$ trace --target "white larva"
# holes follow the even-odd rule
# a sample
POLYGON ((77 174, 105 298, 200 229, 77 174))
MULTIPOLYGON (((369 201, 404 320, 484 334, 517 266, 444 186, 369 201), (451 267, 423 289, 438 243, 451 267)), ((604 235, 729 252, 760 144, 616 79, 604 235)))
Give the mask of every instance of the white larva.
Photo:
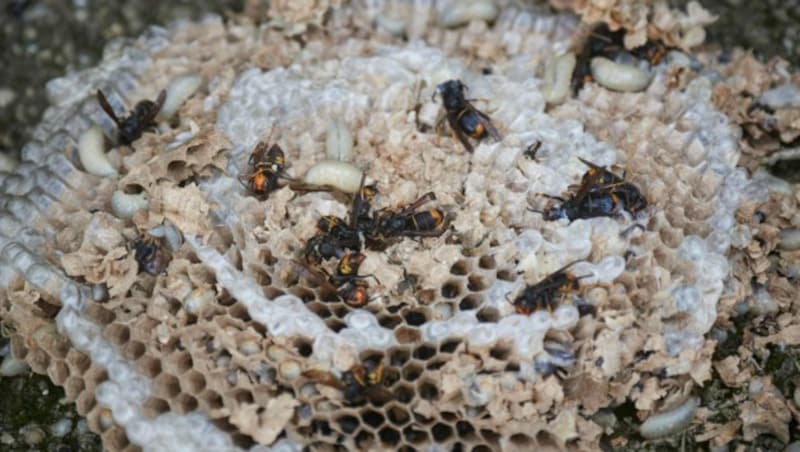
POLYGON ((550 104, 559 104, 563 102, 569 94, 572 75, 576 64, 576 57, 574 53, 570 52, 556 57, 548 61, 545 70, 541 90, 544 100, 550 104))
POLYGON ((679 432, 688 426, 691 422, 699 405, 699 399, 695 398, 690 398, 677 407, 671 410, 650 416, 640 427, 640 432, 643 437, 647 439, 651 439, 670 435, 679 432))
POLYGON ((205 307, 210 305, 215 299, 215 293, 213 290, 204 288, 197 288, 190 293, 184 300, 183 305, 186 311, 192 314, 198 314, 203 311, 205 307))
POLYGON ((120 190, 116 190, 112 195, 111 200, 111 207, 114 215, 121 219, 130 219, 140 210, 148 208, 149 202, 146 193, 144 192, 136 194, 127 194, 120 190))
POLYGON ((779 232, 779 239, 777 247, 782 250, 794 251, 795 250, 800 249, 800 229, 786 229, 779 232))
POLYGON ((329 185, 348 193, 355 193, 358 191, 362 175, 362 170, 350 163, 332 160, 324 160, 309 168, 304 177, 304 182, 309 184, 320 185, 329 185))
POLYGON ((91 174, 99 176, 115 176, 118 174, 105 153, 104 144, 104 136, 102 130, 99 125, 95 124, 80 135, 78 146, 78 153, 80 161, 85 171, 91 174))
POLYGON ((20 162, 14 157, 4 153, 0 153, 0 171, 10 173, 14 171, 20 162))
POLYGON ((165 220, 164 223, 154 227, 147 232, 154 237, 165 238, 168 247, 171 251, 175 251, 179 249, 183 243, 183 238, 180 232, 169 220, 165 220))
POLYGON ((20 375, 27 372, 30 369, 26 361, 13 358, 12 354, 7 354, 0 365, 0 376, 11 377, 20 375))
POLYGON ((636 67, 618 63, 603 57, 596 57, 591 60, 591 72, 595 81, 601 85, 611 90, 627 92, 633 92, 640 91, 646 88, 650 82, 650 75, 645 71, 636 67))
POLYGON ((346 162, 351 161, 353 156, 353 138, 347 125, 338 119, 334 119, 329 123, 326 138, 326 157, 331 160, 346 162))
POLYGON ((201 85, 203 80, 202 76, 195 74, 186 74, 173 79, 166 88, 166 98, 158 116, 162 118, 168 119, 175 115, 185 101, 191 97, 201 85))
POLYGON ((499 10, 492 0, 459 0, 457 1, 445 1, 437 2, 437 14, 438 22, 441 26, 448 27, 455 27, 467 24, 473 20, 477 20, 492 21, 498 16, 499 10))

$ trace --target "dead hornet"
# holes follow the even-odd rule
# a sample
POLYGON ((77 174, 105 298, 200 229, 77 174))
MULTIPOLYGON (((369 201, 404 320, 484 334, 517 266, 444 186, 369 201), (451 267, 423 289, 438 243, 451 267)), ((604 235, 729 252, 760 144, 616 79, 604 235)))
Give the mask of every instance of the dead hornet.
POLYGON ((317 223, 318 233, 307 241, 304 256, 307 262, 317 263, 334 257, 341 258, 345 253, 345 249, 352 249, 357 251, 361 249, 361 241, 356 233, 344 219, 331 215, 320 217, 317 223))
POLYGON ((626 50, 624 44, 625 29, 611 31, 607 24, 601 24, 592 30, 583 42, 581 49, 578 53, 576 64, 571 81, 572 90, 576 95, 584 84, 593 80, 591 73, 591 60, 595 57, 603 57, 613 60, 626 53, 637 59, 648 61, 651 66, 659 65, 669 50, 662 42, 649 40, 643 45, 630 50, 626 50))
POLYGON ((565 199, 556 196, 544 195, 559 202, 549 206, 543 211, 533 209, 529 210, 541 213, 546 221, 552 221, 564 218, 571 220, 620 215, 624 210, 633 215, 647 208, 647 201, 636 186, 602 167, 588 161, 579 159, 590 168, 584 175, 576 193, 565 199))
POLYGON ((534 285, 527 286, 520 295, 515 298, 513 304, 517 313, 528 315, 536 311, 545 309, 551 312, 566 298, 569 293, 579 290, 579 280, 588 277, 588 275, 576 277, 565 270, 576 262, 572 262, 559 269, 546 277, 534 285))
POLYGON ((314 380, 322 384, 341 390, 344 398, 349 404, 359 404, 370 398, 377 397, 387 399, 392 396, 384 384, 391 379, 387 377, 383 363, 377 358, 368 358, 360 364, 355 365, 349 370, 343 373, 340 379, 336 378, 331 372, 318 370, 310 370, 303 373, 304 377, 314 380))
POLYGON ((238 178, 241 184, 247 188, 247 190, 259 197, 265 197, 278 188, 280 179, 290 179, 284 172, 286 163, 285 159, 285 155, 282 149, 277 143, 270 145, 265 142, 259 142, 251 154, 248 163, 248 172, 238 178))
POLYGON ((468 152, 473 152, 473 147, 467 137, 480 140, 488 136, 497 141, 503 140, 500 134, 492 124, 489 116, 474 107, 465 97, 464 93, 466 86, 459 80, 449 80, 438 85, 432 96, 432 101, 437 93, 441 95, 446 113, 444 117, 439 119, 436 124, 436 135, 440 136, 441 127, 445 117, 450 126, 451 131, 459 140, 468 152))
POLYGON ((128 116, 123 119, 119 119, 114 110, 106 98, 102 91, 98 90, 96 94, 99 103, 101 107, 116 124, 118 129, 118 136, 120 143, 128 145, 139 138, 146 129, 156 126, 154 120, 161 109, 166 98, 166 91, 162 90, 159 94, 155 102, 148 100, 143 100, 137 103, 128 116))
POLYGON ((155 276, 163 272, 166 268, 171 258, 171 254, 166 248, 162 237, 157 237, 148 233, 144 233, 133 241, 134 256, 140 271, 144 271, 149 274, 155 276))
POLYGON ((351 307, 361 307, 367 304, 369 300, 367 292, 368 286, 365 280, 371 278, 380 283, 374 275, 358 275, 358 268, 366 257, 360 253, 351 253, 343 256, 340 260, 334 273, 330 274, 323 269, 312 268, 301 262, 293 261, 295 269, 300 275, 320 286, 325 291, 336 294, 339 298, 351 307))
POLYGON ((434 192, 428 192, 414 202, 397 208, 385 208, 378 211, 373 218, 373 224, 367 235, 369 240, 380 241, 400 236, 413 237, 433 237, 441 235, 446 229, 445 214, 439 209, 431 209, 423 211, 415 211, 426 203, 436 199, 434 192))

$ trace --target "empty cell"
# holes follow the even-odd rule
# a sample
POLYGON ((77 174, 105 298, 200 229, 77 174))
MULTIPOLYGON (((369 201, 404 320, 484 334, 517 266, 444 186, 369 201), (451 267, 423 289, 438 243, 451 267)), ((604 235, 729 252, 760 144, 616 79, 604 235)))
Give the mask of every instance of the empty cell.
POLYGON ((440 442, 444 442, 450 439, 453 435, 453 428, 447 424, 441 423, 437 423, 432 427, 431 432, 435 441, 440 442))
POLYGON ((114 321, 116 317, 113 312, 96 303, 88 303, 84 312, 84 317, 96 324, 103 326, 103 325, 107 325, 114 321))
POLYGON ((144 344, 138 341, 133 340, 126 343, 122 348, 122 354, 125 359, 129 361, 134 361, 138 359, 145 353, 146 349, 144 344))
POLYGON ((413 326, 418 326, 422 325, 427 322, 428 316, 425 311, 419 310, 409 310, 404 313, 403 317, 408 325, 413 326))
POLYGON ((193 411, 197 409, 198 405, 197 399, 191 395, 186 393, 181 393, 173 400, 172 404, 173 410, 181 414, 186 414, 193 411))
POLYGON ((136 368, 138 372, 147 377, 152 379, 158 376, 162 371, 161 360, 152 356, 148 355, 143 355, 136 363, 136 368))
POLYGON ((182 352, 174 353, 167 360, 167 365, 166 369, 171 372, 177 375, 183 374, 187 371, 192 368, 193 364, 193 360, 190 353, 187 350, 182 352))
POLYGON ((108 450, 122 450, 130 444, 123 428, 115 424, 114 426, 102 433, 101 437, 103 442, 104 448, 108 450))
POLYGON ((419 378, 423 371, 422 365, 412 362, 403 367, 402 372, 402 378, 408 382, 412 382, 419 378))
POLYGON ((359 414, 363 423, 372 427, 377 428, 384 424, 385 420, 384 416, 380 413, 374 410, 370 409, 366 409, 359 414))
POLYGON ((495 323, 499 321, 500 317, 500 313, 496 308, 487 306, 482 308, 477 312, 476 316, 479 322, 486 323, 495 323))
POLYGON ((400 344, 410 344, 417 343, 421 338, 421 333, 417 328, 413 327, 401 326, 394 331, 395 337, 400 344))
POLYGON ((335 421, 342 433, 347 434, 351 434, 357 430, 361 422, 355 416, 347 415, 343 415, 338 417, 335 421))
POLYGON ((306 303, 306 307, 320 318, 325 319, 329 318, 332 314, 325 304, 317 301, 306 303))
POLYGON ((503 269, 497 271, 496 275, 497 279, 508 282, 515 282, 517 278, 516 272, 511 269, 503 269))
POLYGON ((398 404, 392 404, 386 408, 386 415, 389 420, 392 424, 396 426, 401 427, 410 421, 410 415, 405 407, 398 404))
POLYGON ((476 438, 475 429, 471 423, 467 421, 462 420, 455 422, 455 428, 457 433, 460 438, 466 441, 474 441, 476 438))
POLYGON ((375 437, 373 433, 367 430, 363 429, 356 435, 355 440, 356 446, 360 449, 365 450, 369 449, 375 442, 375 437))
POLYGON ((310 340, 303 338, 299 338, 295 340, 294 345, 298 353, 303 357, 307 357, 311 356, 313 352, 313 348, 312 343, 310 340))
POLYGON ((54 383, 58 385, 63 385, 66 380, 70 375, 69 369, 65 362, 61 360, 56 361, 52 361, 47 370, 47 374, 54 383))
POLYGON ((450 280, 444 284, 441 288, 441 296, 445 298, 451 299, 456 298, 462 293, 462 282, 457 280, 450 280))
POLYGON ((388 350, 389 365, 393 367, 397 367, 401 366, 408 361, 410 357, 410 353, 408 349, 399 347, 395 347, 388 350))
POLYGON ((450 271, 451 274, 459 276, 463 276, 468 274, 471 268, 470 263, 466 260, 459 260, 451 266, 450 271))
POLYGON ((510 440, 511 444, 515 446, 524 450, 529 450, 533 447, 535 447, 536 443, 533 438, 523 433, 518 433, 511 435, 510 440))
POLYGON ((554 434, 546 430, 540 430, 536 435, 536 441, 542 449, 547 449, 551 450, 562 449, 559 438, 554 434))
POLYGON ((400 433, 396 430, 388 426, 381 429, 378 434, 381 441, 384 445, 393 447, 397 445, 400 441, 401 437, 400 433))
POLYGON ((149 417, 154 417, 159 415, 170 411, 170 407, 169 403, 165 400, 161 398, 157 397, 151 397, 145 401, 142 407, 144 414, 149 417))
POLYGON ((496 263, 495 258, 491 255, 484 255, 479 258, 478 262, 478 266, 482 269, 493 269, 496 267, 496 263))
POLYGON ((483 298, 478 294, 471 294, 466 296, 460 301, 459 305, 459 309, 462 311, 477 309, 483 302, 483 298))
POLYGON ((486 429, 480 429, 480 433, 484 440, 488 443, 493 447, 499 447, 500 438, 501 438, 500 434, 495 431, 486 429))
POLYGON ((198 394, 205 389, 206 383, 205 378, 202 373, 193 369, 183 374, 180 378, 180 383, 182 388, 186 391, 192 394, 198 394))
POLYGON ((228 314, 232 317, 241 320, 248 323, 251 319, 248 310, 246 306, 240 303, 237 303, 228 308, 228 314))
POLYGON ((399 325, 403 322, 403 318, 397 315, 386 314, 378 316, 378 321, 381 326, 388 329, 393 329, 399 325))
POLYGON ((479 292, 484 290, 489 287, 489 283, 486 278, 481 275, 477 274, 473 274, 469 276, 468 281, 467 287, 469 291, 474 292, 479 292))
POLYGON ((430 401, 435 400, 438 396, 438 389, 435 383, 431 381, 427 380, 418 384, 417 391, 420 397, 430 401))
POLYGON ((415 349, 412 356, 416 359, 423 360, 427 360, 436 355, 436 347, 432 344, 423 344, 415 349))
POLYGON ((176 396, 180 393, 180 386, 179 381, 175 376, 166 373, 162 373, 154 380, 152 386, 154 394, 167 399, 170 399, 176 396))
POLYGON ((442 353, 451 353, 455 352, 458 347, 461 343, 461 339, 449 339, 441 343, 438 350, 442 353))
POLYGON ((82 375, 91 365, 91 361, 89 357, 76 349, 72 348, 68 352, 65 360, 70 368, 71 374, 74 375, 82 375))
POLYGON ((491 357, 501 361, 505 361, 510 355, 511 349, 508 345, 501 343, 497 343, 491 348, 489 352, 491 357))
POLYGON ((402 403, 408 403, 413 399, 415 395, 415 391, 413 387, 408 384, 404 383, 399 383, 394 387, 393 391, 396 399, 402 403))
POLYGON ((416 428, 413 426, 408 426, 402 430, 405 441, 410 444, 418 446, 429 442, 429 437, 427 432, 423 430, 416 428))
POLYGON ((75 376, 71 376, 65 381, 63 386, 66 394, 67 398, 73 401, 78 397, 85 388, 84 381, 80 378, 75 376))
POLYGON ((224 405, 223 401, 222 396, 215 391, 211 389, 207 389, 201 394, 199 399, 204 408, 205 411, 216 410, 222 408, 224 405))

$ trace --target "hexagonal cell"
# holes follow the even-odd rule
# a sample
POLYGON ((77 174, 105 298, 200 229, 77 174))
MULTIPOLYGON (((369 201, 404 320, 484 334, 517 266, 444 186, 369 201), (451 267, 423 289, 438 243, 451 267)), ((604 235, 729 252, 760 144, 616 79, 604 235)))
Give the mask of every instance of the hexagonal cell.
POLYGON ((146 349, 144 344, 138 341, 131 340, 122 347, 122 354, 125 359, 129 361, 134 361, 138 359, 145 353, 146 349))
POLYGON ((419 330, 415 327, 402 326, 397 328, 394 332, 395 337, 400 344, 412 344, 418 342, 421 338, 421 334, 419 330))
POLYGON ((147 377, 152 379, 156 377, 162 373, 161 359, 145 354, 136 362, 136 370, 143 375, 147 377))
POLYGON ((197 409, 198 405, 197 399, 191 395, 186 393, 180 393, 170 404, 173 410, 174 411, 180 414, 186 414, 193 411, 197 409))
POLYGON ((123 428, 117 425, 115 425, 101 434, 101 437, 105 450, 122 450, 130 444, 123 428))
POLYGON ((179 377, 181 387, 188 392, 192 394, 198 394, 205 389, 206 383, 205 378, 202 373, 194 369, 193 368, 179 377))
POLYGON ((492 446, 490 447, 499 447, 501 435, 495 431, 486 429, 480 429, 480 433, 484 440, 492 446))
POLYGON ((83 314, 85 318, 98 325, 107 325, 114 321, 116 317, 113 312, 96 303, 88 303, 83 314))
POLYGON ((91 361, 89 357, 83 353, 74 348, 73 348, 68 351, 65 361, 69 367, 72 375, 80 376, 90 367, 91 361))
POLYGON ((479 322, 488 323, 497 323, 500 319, 500 315, 499 311, 495 308, 490 306, 484 306, 478 310, 476 316, 479 322))
POLYGON ((512 269, 499 269, 496 274, 497 279, 508 282, 514 282, 517 280, 517 276, 516 272, 512 269))
POLYGON ((403 406, 397 403, 393 403, 385 408, 386 416, 391 423, 396 426, 401 427, 410 421, 411 417, 407 409, 403 406))
POLYGON ((409 360, 410 356, 410 351, 404 347, 396 347, 388 349, 388 364, 393 367, 400 367, 409 360))
POLYGON ((163 373, 154 379, 152 384, 153 394, 166 399, 170 399, 178 395, 181 389, 180 387, 179 380, 173 375, 167 373, 163 373))
POLYGON ((460 420, 456 422, 455 427, 456 432, 461 439, 467 441, 471 442, 477 440, 476 430, 470 422, 464 420, 460 420))
POLYGON ((517 433, 510 436, 509 440, 512 446, 516 447, 519 450, 530 450, 536 447, 537 444, 535 440, 529 436, 523 433, 517 433))
POLYGON ((493 449, 485 445, 479 445, 472 448, 471 452, 493 452, 493 449))
POLYGON ((127 343, 130 339, 130 328, 126 325, 118 323, 113 323, 105 328, 103 332, 103 336, 112 343, 118 346, 121 346, 127 343))
POLYGON ((410 362, 404 366, 401 372, 401 376, 405 381, 412 382, 416 380, 423 372, 423 368, 421 364, 417 362, 410 362))
POLYGON ((228 315, 233 318, 241 320, 248 323, 251 319, 248 310, 246 306, 238 302, 228 308, 228 315))
POLYGON ((459 280, 452 279, 447 282, 441 287, 441 296, 445 298, 452 299, 456 298, 462 294, 463 290, 463 283, 459 280))
POLYGON ((459 309, 462 311, 477 309, 481 305, 483 301, 483 297, 478 294, 470 294, 461 299, 459 303, 459 309))
POLYGON ((535 441, 541 449, 548 450, 561 450, 563 447, 558 437, 554 434, 546 430, 541 430, 536 434, 535 441))
POLYGON ((347 326, 345 322, 338 318, 332 317, 325 320, 325 323, 328 328, 337 333, 343 329, 347 326))
POLYGON ((408 310, 403 313, 403 317, 405 321, 408 325, 417 327, 425 324, 430 316, 426 309, 414 309, 412 310, 408 310))
POLYGON ((381 426, 386 422, 386 418, 380 413, 370 408, 360 411, 359 415, 361 418, 361 422, 375 429, 377 429, 381 426))
POLYGON ((211 389, 207 389, 200 395, 199 400, 201 405, 204 411, 211 411, 219 409, 223 407, 224 405, 223 399, 221 395, 215 391, 211 389))
POLYGON ((335 423, 339 428, 342 433, 349 435, 355 432, 360 426, 360 422, 358 418, 354 416, 348 415, 341 415, 335 419, 335 423))
POLYGON ((25 359, 30 367, 35 373, 42 374, 46 373, 47 368, 50 363, 50 358, 44 350, 37 348, 33 348, 29 350, 27 355, 25 359))
POLYGON ((393 329, 402 323, 403 323, 403 318, 397 315, 391 314, 382 314, 378 316, 378 321, 381 326, 388 329, 393 329))
POLYGON ((355 443, 358 448, 364 450, 370 449, 374 445, 375 441, 375 437, 373 433, 367 430, 362 429, 355 437, 355 443))
POLYGON ((92 366, 84 373, 83 378, 85 382, 87 387, 93 387, 107 380, 108 376, 106 370, 102 368, 92 366))
POLYGON ((481 274, 473 273, 468 278, 467 289, 472 292, 480 292, 488 288, 492 284, 489 280, 481 274))
POLYGON ((455 352, 458 347, 462 342, 461 339, 456 338, 452 338, 446 340, 440 344, 439 349, 439 353, 451 353, 455 352))
POLYGON ((47 374, 54 383, 58 385, 62 385, 70 375, 69 369, 65 362, 61 360, 51 362, 47 369, 47 374))
POLYGON ((402 403, 409 403, 414 397, 416 393, 415 389, 410 384, 406 383, 397 383, 393 389, 395 395, 395 399, 402 403))
POLYGON ((169 403, 165 400, 157 397, 151 397, 142 404, 142 409, 145 415, 150 417, 154 417, 167 412, 170 411, 170 407, 169 403))
POLYGON ((95 406, 96 402, 93 391, 82 391, 75 401, 76 411, 81 415, 85 415, 95 406))
POLYGON ((67 398, 74 401, 80 394, 85 388, 84 384, 83 379, 75 376, 71 376, 65 381, 63 386, 65 391, 65 394, 67 398))
POLYGON ((482 256, 478 259, 478 266, 482 269, 494 269, 496 266, 496 262, 494 256, 486 254, 482 256))
POLYGON ((435 345, 427 343, 422 344, 415 349, 412 354, 413 358, 420 360, 427 360, 431 358, 436 355, 437 351, 435 345))
POLYGON ((331 312, 325 304, 317 301, 312 301, 305 304, 308 309, 319 317, 323 319, 329 318, 332 314, 331 312))
POLYGON ((418 446, 429 443, 429 436, 427 432, 412 425, 409 425, 402 430, 403 436, 406 442, 414 446, 418 446))
POLYGON ((425 380, 417 383, 417 392, 421 398, 431 401, 436 399, 438 396, 438 390, 437 386, 435 382, 429 380, 425 380))
POLYGON ((225 397, 230 397, 240 404, 248 404, 254 402, 254 398, 252 393, 250 390, 243 388, 238 388, 229 392, 225 397))
POLYGON ((441 422, 434 424, 431 430, 433 437, 436 442, 444 442, 448 440, 452 437, 454 432, 451 426, 441 422))
POLYGON ((187 350, 169 355, 165 361, 164 359, 164 370, 179 376, 193 367, 193 360, 191 355, 187 350))
POLYGON ((383 444, 387 446, 396 447, 401 440, 401 436, 399 432, 393 428, 387 426, 381 429, 378 433, 380 439, 383 444))
POLYGON ((289 291, 289 293, 296 296, 301 299, 304 303, 308 303, 317 299, 315 292, 310 289, 304 287, 298 286, 293 286, 289 291))
POLYGON ((462 259, 453 264, 450 269, 450 273, 457 276, 464 276, 470 273, 472 265, 468 260, 462 259))

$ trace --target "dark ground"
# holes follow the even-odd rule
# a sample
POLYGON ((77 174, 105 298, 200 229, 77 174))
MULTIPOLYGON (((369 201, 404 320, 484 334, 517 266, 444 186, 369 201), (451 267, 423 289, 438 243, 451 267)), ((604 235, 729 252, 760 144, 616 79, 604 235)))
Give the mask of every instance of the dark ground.
MULTIPOLYGON (((47 104, 44 92, 45 82, 66 73, 95 65, 99 59, 103 44, 110 39, 121 36, 136 36, 149 24, 166 24, 178 18, 198 18, 207 13, 224 14, 241 10, 244 0, 177 0, 166 2, 155 0, 128 2, 120 0, 1 0, 0 16, 0 153, 16 154, 29 137, 47 104)), ((101 450, 99 438, 87 430, 69 403, 63 403, 63 390, 50 384, 47 378, 38 375, 10 378, 0 377, 0 450, 44 450, 48 451, 101 450), (49 426, 61 419, 70 419, 73 430, 59 439, 49 433, 49 426), (25 444, 26 433, 38 428, 45 432, 43 440, 35 444, 25 444)), ((708 0, 701 2, 721 17, 709 31, 709 41, 726 47, 739 46, 753 49, 756 54, 764 58, 779 55, 790 60, 796 67, 800 62, 800 0, 708 0)), ((684 4, 686 0, 674 0, 674 4, 684 4)))

